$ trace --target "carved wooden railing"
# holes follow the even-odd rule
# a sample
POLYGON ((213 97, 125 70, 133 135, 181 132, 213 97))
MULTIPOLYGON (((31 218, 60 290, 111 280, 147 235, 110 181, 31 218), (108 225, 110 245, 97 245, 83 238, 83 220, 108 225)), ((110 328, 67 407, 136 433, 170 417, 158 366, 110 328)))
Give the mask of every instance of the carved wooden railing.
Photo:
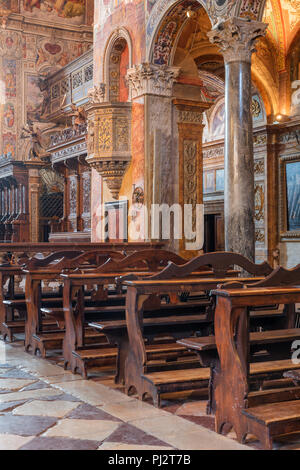
POLYGON ((179 265, 172 262, 169 263, 167 267, 160 272, 154 275, 149 279, 154 280, 161 280, 175 278, 183 278, 189 276, 194 272, 199 271, 204 268, 210 267, 216 277, 224 277, 229 270, 235 266, 239 267, 250 274, 257 276, 265 276, 270 274, 273 270, 271 266, 266 262, 260 264, 256 264, 238 253, 226 252, 213 252, 201 255, 200 255, 184 264, 179 265))

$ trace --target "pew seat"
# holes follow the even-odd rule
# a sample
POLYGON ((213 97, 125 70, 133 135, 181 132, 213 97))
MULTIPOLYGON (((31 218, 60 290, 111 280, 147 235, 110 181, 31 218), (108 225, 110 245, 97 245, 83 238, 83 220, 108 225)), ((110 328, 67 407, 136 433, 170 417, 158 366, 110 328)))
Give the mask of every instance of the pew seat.
MULTIPOLYGON (((261 345, 268 345, 292 341, 296 339, 300 339, 300 328, 289 328, 291 329, 276 330, 272 330, 260 332, 254 332, 250 333, 250 344, 261 345)), ((195 338, 187 338, 182 340, 178 340, 179 344, 185 345, 188 348, 192 349, 196 351, 200 351, 215 350, 216 348, 215 338, 212 334, 212 336, 201 337, 195 338)))
MULTIPOLYGON (((60 350, 62 349, 65 336, 64 330, 52 330, 48 332, 42 332, 38 334, 33 334, 32 339, 32 344, 33 354, 36 354, 38 350, 44 359, 47 355, 47 351, 55 349, 60 350)), ((86 344, 93 344, 98 343, 105 338, 90 329, 85 332, 85 340, 86 344)))
MULTIPOLYGON (((78 371, 84 378, 88 378, 87 369, 92 364, 105 365, 109 362, 112 363, 112 359, 119 361, 119 349, 115 347, 109 347, 106 345, 99 346, 99 345, 92 346, 79 347, 74 351, 71 352, 75 359, 72 368, 72 372, 74 373, 78 371)), ((147 344, 146 349, 148 367, 162 368, 173 361, 177 363, 177 359, 184 357, 190 357, 190 355, 186 349, 178 344, 173 342, 165 342, 167 343, 151 344, 147 344)), ((194 358, 182 364, 182 367, 192 367, 193 365, 198 366, 197 358, 194 358)), ((177 367, 181 367, 179 363, 177 367)), ((123 377, 123 370, 121 376, 123 377)))
MULTIPOLYGON (((256 436, 262 444, 264 449, 268 450, 272 450, 273 446, 273 438, 277 436, 298 432, 300 431, 300 411, 299 400, 300 394, 298 390, 298 399, 294 400, 268 403, 254 407, 247 408, 242 410, 242 414, 246 422, 246 426, 247 434, 252 434, 256 436)), ((244 436, 241 436, 241 440, 245 441, 246 436, 244 432, 244 436)))
MULTIPOLYGON (((160 398, 161 394, 181 391, 186 390, 193 390, 200 389, 208 385, 210 377, 210 368, 197 368, 181 370, 149 373, 143 374, 142 377, 148 384, 146 387, 147 391, 152 397, 154 405, 160 407, 160 398)), ((294 365, 290 359, 288 360, 260 362, 250 364, 250 373, 251 379, 261 384, 265 379, 275 375, 276 376, 292 368, 296 369, 300 369, 300 365, 294 365)), ((280 391, 280 388, 274 392, 268 390, 264 391, 252 392, 249 395, 254 402, 268 397, 276 392, 277 399, 280 391)), ((287 395, 291 393, 292 388, 287 388, 287 395)))

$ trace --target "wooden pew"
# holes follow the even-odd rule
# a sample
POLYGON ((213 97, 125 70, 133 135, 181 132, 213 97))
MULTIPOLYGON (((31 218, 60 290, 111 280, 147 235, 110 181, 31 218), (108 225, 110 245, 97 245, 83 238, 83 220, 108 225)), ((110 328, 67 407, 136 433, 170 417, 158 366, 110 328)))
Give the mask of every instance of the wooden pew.
MULTIPOLYGON (((60 275, 64 280, 64 308, 66 331, 63 348, 64 354, 65 367, 70 367, 73 372, 80 371, 83 376, 87 378, 87 365, 92 362, 106 360, 105 352, 102 347, 97 350, 97 346, 87 348, 84 342, 84 318, 88 310, 84 304, 83 293, 84 284, 97 284, 97 292, 93 298, 99 302, 95 304, 94 317, 104 319, 115 326, 119 325, 115 332, 125 328, 125 296, 123 302, 114 307, 104 304, 111 301, 105 284, 116 284, 116 279, 122 274, 133 272, 135 276, 144 276, 152 274, 165 266, 171 260, 181 264, 187 261, 173 253, 163 250, 145 250, 130 255, 122 260, 111 259, 92 272, 72 273, 60 275), (106 313, 110 316, 105 317, 106 313)), ((123 381, 123 352, 127 347, 126 337, 121 334, 121 341, 115 341, 115 337, 108 336, 113 346, 118 345, 118 352, 115 348, 115 357, 117 361, 116 381, 123 381)), ((176 344, 172 348, 177 352, 185 350, 176 344)), ((170 346, 164 346, 166 354, 170 351, 170 346)), ((91 322, 92 327, 97 329, 95 322, 91 322)), ((152 349, 151 358, 157 352, 152 349)), ((112 354, 110 347, 108 353, 112 354)))
MULTIPOLYGON (((225 424, 229 423, 234 429, 240 442, 244 442, 248 433, 253 434, 262 442, 265 449, 272 449, 272 440, 275 436, 298 431, 300 431, 300 425, 299 386, 288 390, 284 388, 254 392, 249 389, 249 331, 248 326, 250 305, 262 305, 268 302, 276 302, 290 305, 300 301, 300 287, 291 286, 279 287, 264 287, 260 286, 243 289, 220 289, 212 292, 217 298, 217 302, 215 314, 215 339, 217 346, 220 366, 217 376, 217 383, 215 391, 216 409, 216 431, 221 433, 224 429, 225 424), (228 393, 228 386, 230 382, 231 394, 228 393)), ((292 344, 294 340, 299 338, 300 329, 284 330, 283 335, 290 335, 289 343, 292 344)), ((278 346, 279 338, 273 337, 273 344, 278 346)), ((299 277, 300 269, 297 274, 299 277)))
MULTIPOLYGON (((197 270, 208 266, 213 272, 215 276, 220 273, 226 275, 231 268, 236 265, 256 276, 247 278, 231 277, 231 282, 240 281, 252 283, 260 280, 271 272, 272 268, 266 263, 256 265, 243 257, 233 253, 219 252, 200 256, 180 266, 170 262, 167 267, 160 272, 143 280, 127 280, 122 283, 127 286, 126 313, 126 319, 130 345, 128 355, 126 359, 125 388, 129 394, 134 388, 141 400, 148 392, 152 397, 154 402, 158 407, 160 400, 160 394, 165 380, 168 390, 187 389, 198 387, 199 379, 196 386, 193 379, 195 371, 191 371, 191 380, 187 380, 188 373, 183 374, 181 380, 177 371, 173 373, 174 381, 172 385, 170 381, 171 374, 164 372, 156 373, 155 378, 147 369, 147 356, 145 346, 145 337, 146 337, 144 316, 145 302, 154 297, 158 298, 163 294, 169 294, 175 303, 179 292, 189 292, 192 296, 194 292, 204 291, 208 292, 220 283, 225 282, 228 278, 197 276, 197 270)), ((171 332, 179 317, 165 327, 171 332)), ((213 321, 213 309, 210 309, 210 320, 213 321)), ((205 334, 199 325, 199 334, 205 334)))
MULTIPOLYGON (((7 337, 12 342, 15 333, 24 333, 25 329, 26 307, 25 293, 15 293, 15 276, 24 277, 23 269, 26 267, 30 268, 45 266, 54 261, 63 257, 70 258, 73 256, 77 256, 83 251, 75 250, 66 251, 60 252, 56 252, 46 257, 41 254, 32 257, 28 259, 24 258, 14 259, 14 263, 6 263, 0 266, 0 328, 4 341, 7 337), (8 279, 9 281, 7 294, 4 291, 4 286, 8 279)), ((53 327, 53 321, 45 322, 45 326, 53 327)), ((45 299, 54 297, 48 294, 45 294, 45 299)))
MULTIPOLYGON (((25 292, 27 311, 27 316, 25 328, 25 351, 31 350, 35 354, 38 350, 44 358, 48 349, 61 348, 64 336, 64 332, 56 328, 51 331, 44 332, 41 307, 62 307, 63 300, 61 295, 49 302, 42 301, 42 289, 41 287, 42 281, 49 280, 58 281, 63 268, 68 269, 74 269, 80 267, 80 262, 84 263, 86 259, 90 262, 92 258, 96 264, 100 259, 101 264, 106 260, 115 256, 119 259, 125 256, 120 253, 106 250, 105 252, 97 251, 92 254, 88 252, 74 257, 73 260, 69 257, 60 258, 57 263, 53 262, 53 258, 51 256, 51 263, 45 266, 39 266, 28 269, 22 269, 25 276, 25 292)), ((94 342, 95 333, 90 333, 89 336, 90 341, 94 342)), ((55 314, 52 318, 55 320, 55 314)))

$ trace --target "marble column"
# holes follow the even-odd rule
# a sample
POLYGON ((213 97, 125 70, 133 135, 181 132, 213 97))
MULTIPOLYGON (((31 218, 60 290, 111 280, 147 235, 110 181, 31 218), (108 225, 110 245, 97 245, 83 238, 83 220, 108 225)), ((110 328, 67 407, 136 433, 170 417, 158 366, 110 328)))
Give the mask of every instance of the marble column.
POLYGON ((254 21, 250 21, 239 18, 232 18, 221 23, 208 34, 211 42, 219 46, 224 57, 225 67, 225 143, 224 154, 225 176, 224 201, 225 235, 225 250, 242 254, 252 260, 255 260, 254 192, 254 172, 252 116, 250 111, 251 99, 251 56, 255 50, 254 46, 257 39, 265 34, 266 24, 254 21))

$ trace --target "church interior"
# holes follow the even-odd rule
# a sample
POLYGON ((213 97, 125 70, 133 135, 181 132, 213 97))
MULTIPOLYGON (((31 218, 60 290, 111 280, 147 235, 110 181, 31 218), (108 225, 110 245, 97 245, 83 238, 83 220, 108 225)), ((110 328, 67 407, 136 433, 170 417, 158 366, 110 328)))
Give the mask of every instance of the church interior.
POLYGON ((133 451, 244 450, 300 450, 300 15, 300 0, 0 0, 0 450, 80 450, 133 451))

